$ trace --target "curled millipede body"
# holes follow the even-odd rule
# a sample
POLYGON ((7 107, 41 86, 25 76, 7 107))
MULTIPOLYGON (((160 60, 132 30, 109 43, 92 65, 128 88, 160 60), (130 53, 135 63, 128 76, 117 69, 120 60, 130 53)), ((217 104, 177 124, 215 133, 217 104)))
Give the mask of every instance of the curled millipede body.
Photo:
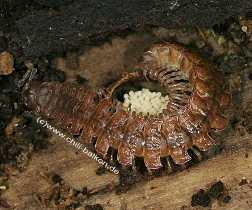
POLYGON ((99 91, 66 83, 52 82, 40 82, 32 81, 23 92, 24 98, 28 107, 51 120, 58 126, 65 129, 74 135, 78 135, 81 142, 87 144, 95 143, 95 148, 97 152, 105 157, 110 147, 117 149, 117 161, 124 166, 132 166, 135 157, 143 157, 146 169, 157 169, 162 167, 161 157, 167 157, 181 166, 192 159, 187 150, 207 151, 216 143, 209 135, 210 130, 220 131, 226 127, 228 121, 222 112, 230 104, 230 95, 226 92, 222 75, 211 65, 195 54, 190 52, 180 45, 171 43, 155 44, 144 54, 142 59, 136 67, 136 72, 124 74, 122 78, 109 87, 99 91), (127 82, 139 79, 149 81, 155 81, 165 90, 168 100, 166 108, 157 115, 145 115, 133 112, 124 108, 122 103, 114 95, 118 87, 127 82))

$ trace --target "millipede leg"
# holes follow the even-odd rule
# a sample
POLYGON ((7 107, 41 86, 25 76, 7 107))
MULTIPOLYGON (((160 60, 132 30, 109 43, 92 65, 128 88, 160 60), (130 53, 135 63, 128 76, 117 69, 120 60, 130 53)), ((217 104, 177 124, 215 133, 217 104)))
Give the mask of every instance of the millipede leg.
POLYGON ((153 171, 151 169, 147 168, 147 172, 149 177, 152 177, 153 173, 153 171))
POLYGON ((137 173, 137 169, 135 159, 133 157, 132 165, 132 169, 134 173, 137 173))
POLYGON ((109 154, 108 160, 111 165, 113 165, 115 161, 114 160, 115 150, 112 149, 109 154))
POLYGON ((182 165, 178 165, 180 166, 181 170, 185 170, 187 167, 187 165, 185 164, 180 164, 182 165))
POLYGON ((196 155, 198 160, 201 161, 202 161, 203 157, 199 150, 195 149, 196 148, 191 148, 192 152, 196 155))
POLYGON ((167 165, 167 170, 168 174, 172 173, 174 171, 173 168, 172 164, 173 166, 171 159, 168 157, 165 158, 167 165))
POLYGON ((20 80, 17 85, 20 89, 21 88, 30 82, 35 76, 37 72, 37 70, 33 65, 33 64, 29 62, 25 64, 27 65, 26 66, 28 69, 21 80, 20 80))

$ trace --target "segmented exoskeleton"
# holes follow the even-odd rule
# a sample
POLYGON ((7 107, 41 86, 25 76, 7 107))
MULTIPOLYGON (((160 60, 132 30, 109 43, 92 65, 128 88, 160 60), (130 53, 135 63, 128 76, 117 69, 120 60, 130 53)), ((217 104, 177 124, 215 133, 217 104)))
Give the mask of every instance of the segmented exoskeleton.
POLYGON ((142 60, 136 67, 136 72, 126 73, 119 81, 107 88, 97 91, 81 86, 76 86, 68 83, 50 82, 40 82, 32 81, 23 93, 27 106, 41 115, 53 120, 56 125, 67 130, 73 134, 78 135, 81 142, 87 144, 95 143, 95 148, 97 152, 105 157, 110 146, 117 150, 117 160, 124 166, 132 165, 135 156, 143 157, 147 169, 157 169, 162 167, 160 157, 169 157, 177 164, 183 165, 191 159, 188 150, 192 149, 198 155, 198 150, 205 151, 216 143, 209 135, 210 128, 216 131, 223 130, 229 121, 223 116, 222 111, 230 104, 230 95, 226 92, 222 75, 212 66, 195 54, 190 52, 178 44, 166 43, 153 45, 144 55, 142 60), (138 79, 156 81, 165 89, 169 99, 167 107, 161 114, 145 116, 124 109, 121 102, 113 95, 117 88, 126 82, 138 79))

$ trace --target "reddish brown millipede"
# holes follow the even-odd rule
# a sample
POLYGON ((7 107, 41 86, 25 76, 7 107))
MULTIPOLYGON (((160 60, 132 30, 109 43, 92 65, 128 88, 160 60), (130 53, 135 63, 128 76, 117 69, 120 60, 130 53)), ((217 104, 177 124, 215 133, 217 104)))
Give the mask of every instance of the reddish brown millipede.
POLYGON ((109 87, 99 91, 95 91, 82 86, 76 86, 68 83, 31 81, 23 93, 27 106, 39 114, 52 120, 56 125, 65 129, 75 135, 79 135, 80 141, 87 144, 94 142, 96 151, 105 157, 110 147, 117 150, 117 160, 124 166, 132 165, 135 157, 143 157, 147 169, 158 169, 162 166, 160 157, 170 157, 177 164, 181 165, 191 160, 188 150, 196 148, 201 151, 206 151, 216 143, 209 135, 211 129, 218 131, 222 130, 227 126, 228 120, 222 114, 224 110, 230 103, 230 96, 225 89, 223 77, 214 67, 195 54, 177 44, 166 43, 153 45, 143 56, 142 60, 136 67, 136 71, 123 75, 121 79, 109 87), (165 89, 168 99, 166 107, 162 112, 156 115, 145 115, 125 110, 123 103, 114 96, 115 91, 126 82, 141 79, 155 81, 165 89))

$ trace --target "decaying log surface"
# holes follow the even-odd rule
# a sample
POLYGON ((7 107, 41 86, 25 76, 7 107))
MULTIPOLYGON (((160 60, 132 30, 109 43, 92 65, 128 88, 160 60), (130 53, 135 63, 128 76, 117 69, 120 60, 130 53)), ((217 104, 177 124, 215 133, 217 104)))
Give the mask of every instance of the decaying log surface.
POLYGON ((145 25, 154 26, 160 26, 169 28, 174 27, 210 27, 216 23, 220 23, 231 16, 244 15, 251 10, 252 1, 242 0, 221 0, 215 1, 207 0, 203 1, 199 0, 174 0, 138 1, 126 0, 122 1, 114 0, 98 0, 88 1, 76 0, 72 1, 68 0, 45 0, 41 1, 37 0, 20 0, 12 1, 2 0, 0 3, 0 24, 3 26, 7 25, 12 33, 7 35, 9 40, 10 48, 14 53, 30 56, 36 56, 47 55, 54 52, 61 53, 68 50, 77 48, 84 43, 88 44, 91 40, 100 40, 106 38, 106 36, 128 30, 134 30, 145 25))
MULTIPOLYGON (((190 205, 190 200, 193 193, 197 192, 200 188, 204 189, 207 183, 209 183, 220 180, 232 189, 235 185, 236 187, 243 177, 252 180, 252 147, 246 151, 250 153, 246 159, 244 149, 237 151, 232 154, 223 154, 181 173, 177 173, 172 176, 158 178, 147 183, 137 185, 134 189, 127 193, 120 196, 113 194, 97 196, 91 199, 94 202, 100 203, 109 210, 116 209, 121 209, 122 205, 126 205, 128 209, 132 210, 141 209, 156 209, 160 210, 177 209, 185 205, 190 205)), ((228 205, 222 209, 241 209, 241 202, 244 207, 246 206, 246 201, 250 201, 250 205, 248 204, 246 209, 252 208, 252 197, 246 197, 242 202, 239 200, 235 200, 229 205, 228 205)), ((241 139, 244 142, 249 142, 251 147, 252 136, 241 139)))
MULTIPOLYGON (((106 210, 123 209, 133 210, 148 209, 156 209, 160 210, 165 209, 178 209, 182 206, 186 206, 190 205, 191 196, 200 189, 218 180, 223 181, 233 196, 232 202, 220 208, 223 209, 242 209, 247 210, 252 207, 252 197, 251 193, 245 191, 246 196, 239 197, 239 192, 245 190, 237 185, 244 177, 248 180, 252 180, 252 135, 238 139, 245 146, 234 150, 231 145, 229 150, 211 159, 203 162, 185 171, 174 174, 169 176, 165 176, 148 181, 144 181, 135 185, 132 189, 125 193, 118 195, 114 192, 94 195, 84 202, 87 204, 100 203, 106 210)), ((13 175, 10 180, 10 188, 3 196, 11 205, 16 206, 17 209, 38 208, 34 195, 46 194, 50 189, 50 184, 46 178, 46 174, 55 173, 60 175, 66 183, 76 189, 81 189, 86 186, 91 191, 99 188, 103 188, 110 184, 112 186, 118 182, 118 176, 111 173, 107 173, 101 176, 95 174, 98 164, 82 154, 76 154, 70 145, 65 145, 57 136, 58 143, 51 147, 50 150, 43 153, 36 154, 31 161, 27 170, 21 174, 13 175)), ((227 139, 227 141, 233 141, 233 139, 227 139)))
POLYGON ((76 150, 71 146, 66 144, 63 140, 58 137, 52 139, 58 142, 48 150, 42 153, 39 153, 34 156, 29 164, 29 168, 25 172, 18 174, 13 174, 11 183, 10 184, 10 188, 3 197, 6 197, 9 203, 16 206, 20 209, 31 208, 35 198, 32 195, 44 194, 50 191, 50 182, 47 177, 51 174, 58 174, 63 178, 65 182, 74 188, 80 190, 84 187, 90 189, 99 188, 110 183, 116 183, 119 176, 109 173, 102 176, 97 176, 95 172, 99 164, 94 161, 90 160, 90 158, 82 154, 76 154, 76 150))

